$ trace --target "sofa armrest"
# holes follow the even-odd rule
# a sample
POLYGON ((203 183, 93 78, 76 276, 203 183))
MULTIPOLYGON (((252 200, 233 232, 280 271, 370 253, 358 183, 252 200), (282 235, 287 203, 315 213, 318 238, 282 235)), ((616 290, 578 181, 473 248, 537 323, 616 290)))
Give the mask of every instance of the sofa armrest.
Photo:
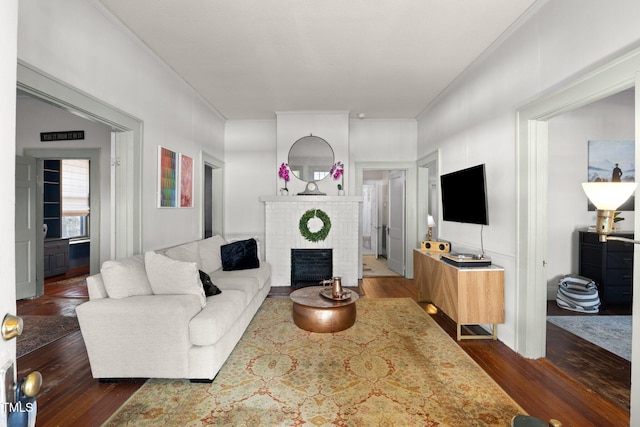
POLYGON ((186 378, 188 371, 188 351, 191 346, 189 338, 189 321, 202 310, 197 295, 147 295, 117 299, 105 298, 89 301, 76 308, 81 331, 85 342, 94 378, 186 378))

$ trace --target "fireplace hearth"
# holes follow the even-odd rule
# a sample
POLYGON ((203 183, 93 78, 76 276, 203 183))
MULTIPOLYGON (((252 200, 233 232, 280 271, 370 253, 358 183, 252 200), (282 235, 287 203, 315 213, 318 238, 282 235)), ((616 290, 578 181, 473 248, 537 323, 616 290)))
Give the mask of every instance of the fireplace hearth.
POLYGON ((332 249, 291 249, 291 289, 297 289, 309 286, 318 286, 320 281, 331 278, 333 273, 333 253, 332 249))

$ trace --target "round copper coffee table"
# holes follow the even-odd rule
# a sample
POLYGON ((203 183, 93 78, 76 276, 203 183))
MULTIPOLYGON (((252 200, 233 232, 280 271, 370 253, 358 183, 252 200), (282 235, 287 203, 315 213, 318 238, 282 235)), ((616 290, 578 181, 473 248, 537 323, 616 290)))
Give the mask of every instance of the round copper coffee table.
POLYGON ((359 299, 359 295, 355 292, 351 290, 351 298, 338 301, 321 296, 320 291, 324 288, 321 286, 299 288, 291 293, 290 297, 293 302, 292 310, 294 323, 300 328, 311 332, 326 333, 338 332, 349 328, 355 323, 356 317, 356 306, 355 302, 359 299))

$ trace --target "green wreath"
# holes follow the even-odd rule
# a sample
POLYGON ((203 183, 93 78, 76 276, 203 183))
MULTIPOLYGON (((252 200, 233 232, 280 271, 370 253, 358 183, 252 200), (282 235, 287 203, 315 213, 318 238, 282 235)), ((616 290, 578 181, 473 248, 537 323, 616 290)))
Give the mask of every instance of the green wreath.
POLYGON ((299 229, 302 236, 309 241, 316 242, 324 240, 328 235, 331 228, 331 222, 329 216, 323 211, 319 209, 310 209, 303 214, 299 222, 299 229), (316 217, 323 222, 322 228, 316 232, 311 232, 308 227, 309 219, 316 217))

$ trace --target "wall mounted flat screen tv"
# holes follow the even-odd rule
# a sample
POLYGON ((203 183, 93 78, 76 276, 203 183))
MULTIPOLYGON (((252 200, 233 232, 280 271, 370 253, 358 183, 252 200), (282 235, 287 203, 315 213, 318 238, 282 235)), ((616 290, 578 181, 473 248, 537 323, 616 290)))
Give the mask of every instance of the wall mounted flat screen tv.
POLYGON ((489 225, 488 220, 487 194, 486 190, 485 164, 476 166, 443 175, 440 177, 443 215, 443 221, 449 221, 485 225, 489 225))

